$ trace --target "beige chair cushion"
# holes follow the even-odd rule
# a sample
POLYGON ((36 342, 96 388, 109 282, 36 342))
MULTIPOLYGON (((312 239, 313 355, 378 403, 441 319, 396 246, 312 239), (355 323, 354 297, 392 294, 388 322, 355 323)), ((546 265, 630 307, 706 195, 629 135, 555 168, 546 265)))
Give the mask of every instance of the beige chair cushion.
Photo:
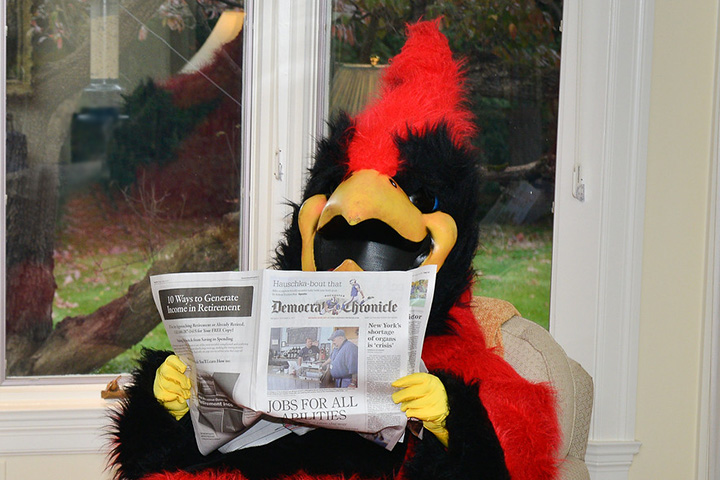
POLYGON ((580 364, 569 358, 575 385, 575 405, 576 417, 573 431, 573 435, 570 441, 570 448, 569 455, 580 459, 584 459, 586 453, 589 436, 589 428, 591 420, 593 401, 593 382, 591 376, 584 370, 580 364))
POLYGON ((574 415, 574 388, 571 368, 567 357, 562 349, 541 326, 517 316, 502 324, 502 330, 505 358, 521 376, 533 382, 549 382, 557 393, 558 413, 563 440, 559 453, 559 457, 565 457, 569 451, 569 440, 572 436, 572 431, 574 415))

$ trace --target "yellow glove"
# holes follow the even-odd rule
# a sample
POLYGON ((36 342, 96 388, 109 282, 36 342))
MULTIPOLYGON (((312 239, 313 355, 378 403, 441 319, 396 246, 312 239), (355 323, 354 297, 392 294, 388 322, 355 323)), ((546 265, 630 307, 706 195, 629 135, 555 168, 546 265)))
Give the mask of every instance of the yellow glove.
POLYGON ((191 385, 190 379, 183 374, 188 367, 175 355, 169 355, 157 370, 153 387, 153 391, 156 398, 168 411, 172 415, 179 421, 188 411, 187 399, 190 399, 191 385))
POLYGON ((392 383, 393 387, 402 388, 393 394, 392 398, 395 403, 401 403, 401 409, 410 418, 416 418, 423 421, 423 426, 432 433, 447 447, 449 434, 445 426, 445 420, 449 412, 447 394, 443 385, 439 378, 427 373, 415 373, 399 379, 392 383))

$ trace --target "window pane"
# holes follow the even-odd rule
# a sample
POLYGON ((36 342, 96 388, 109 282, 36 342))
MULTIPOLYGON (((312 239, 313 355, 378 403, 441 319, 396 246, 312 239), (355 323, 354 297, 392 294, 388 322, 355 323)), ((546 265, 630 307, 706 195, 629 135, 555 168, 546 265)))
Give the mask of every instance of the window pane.
POLYGON ((150 295, 147 274, 181 271, 228 270, 238 267, 238 250, 242 41, 243 12, 240 8, 211 0, 10 0, 6 4, 12 39, 8 37, 6 180, 6 376, 127 372, 141 345, 170 347, 150 295))
POLYGON ((341 110, 353 114, 360 110, 375 91, 384 64, 404 45, 404 25, 418 20, 442 17, 441 28, 456 55, 466 59, 469 98, 480 131, 475 143, 485 174, 485 180, 481 193, 483 216, 481 220, 481 245, 475 263, 479 276, 474 293, 504 299, 514 303, 523 315, 547 327, 549 315, 552 237, 552 216, 559 80, 561 0, 527 0, 520 2, 501 0, 409 1, 334 0, 331 39, 332 70, 330 92, 330 116, 341 110))

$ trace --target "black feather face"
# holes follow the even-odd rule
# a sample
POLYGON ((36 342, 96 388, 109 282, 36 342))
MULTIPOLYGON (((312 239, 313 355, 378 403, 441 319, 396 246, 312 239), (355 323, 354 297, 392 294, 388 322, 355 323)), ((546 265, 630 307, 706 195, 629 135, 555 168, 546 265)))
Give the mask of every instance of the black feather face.
POLYGON ((353 137, 354 127, 351 118, 342 113, 334 124, 330 124, 330 136, 319 143, 313 166, 309 170, 309 176, 303 194, 303 202, 315 194, 323 194, 329 197, 348 175, 348 166, 347 148, 353 137))
POLYGON ((433 199, 437 204, 435 208, 448 214, 455 220, 458 232, 456 244, 438 273, 430 323, 428 327, 428 335, 446 333, 447 312, 456 303, 463 292, 470 287, 474 276, 472 261, 478 244, 479 228, 479 213, 478 194, 480 186, 480 171, 477 159, 471 152, 453 144, 445 126, 440 125, 424 134, 409 133, 406 140, 398 140, 398 147, 401 153, 402 166, 395 178, 409 196, 418 195, 433 199))
MULTIPOLYGON (((454 220, 457 231, 457 239, 439 268, 437 285, 428 331, 429 335, 447 333, 448 312, 470 285, 473 277, 472 262, 478 239, 477 196, 480 181, 478 164, 469 151, 454 145, 444 124, 423 133, 408 132, 406 138, 397 140, 401 167, 393 178, 388 178, 391 188, 384 184, 383 189, 396 189, 418 215, 446 214, 454 220)), ((344 258, 351 258, 362 270, 405 270, 419 266, 428 256, 434 241, 428 230, 400 234, 393 222, 384 222, 370 218, 354 223, 337 216, 319 225, 312 241, 315 268, 319 270, 331 270, 344 258)), ((332 195, 352 176, 347 170, 347 145, 352 141, 353 125, 348 117, 343 117, 333 126, 330 137, 321 142, 303 196, 303 202, 318 196, 325 200, 332 195)), ((298 224, 298 207, 296 207, 293 223, 287 231, 285 241, 277 248, 276 267, 288 269, 300 269, 302 265, 302 238, 298 224)), ((372 195, 383 196, 382 190, 373 191, 372 195)))

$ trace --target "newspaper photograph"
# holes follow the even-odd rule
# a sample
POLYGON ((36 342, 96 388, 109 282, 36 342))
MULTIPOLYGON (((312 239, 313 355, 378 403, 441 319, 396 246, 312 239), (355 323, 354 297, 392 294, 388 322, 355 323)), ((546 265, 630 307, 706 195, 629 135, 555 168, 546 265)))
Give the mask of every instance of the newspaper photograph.
POLYGON ((313 427, 352 430, 391 450, 402 437, 408 420, 399 406, 392 402, 393 381, 421 369, 420 355, 434 290, 435 266, 428 266, 405 272, 309 272, 266 270, 251 272, 220 272, 157 275, 151 278, 153 296, 175 352, 187 365, 193 388, 189 406, 200 452, 206 454, 216 449, 227 451, 265 444, 290 433, 303 434, 313 427))

